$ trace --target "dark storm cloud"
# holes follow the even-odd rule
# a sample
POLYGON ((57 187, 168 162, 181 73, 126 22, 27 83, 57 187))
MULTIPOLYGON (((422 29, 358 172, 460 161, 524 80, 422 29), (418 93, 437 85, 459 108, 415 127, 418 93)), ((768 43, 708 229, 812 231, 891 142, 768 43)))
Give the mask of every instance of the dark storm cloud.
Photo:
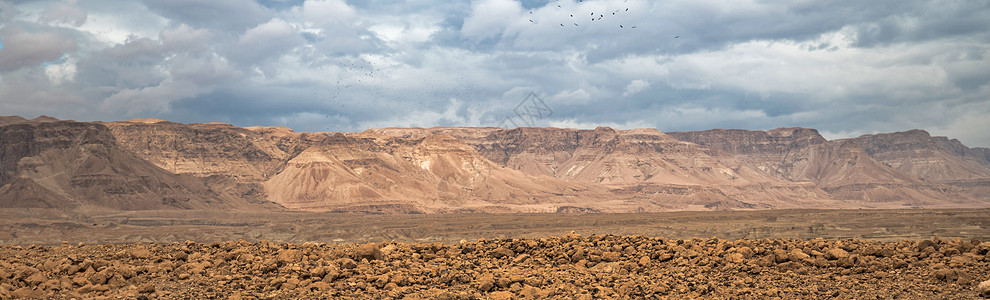
POLYGON ((58 60, 63 54, 76 48, 76 42, 57 31, 27 30, 16 24, 9 24, 0 29, 0 36, 3 42, 4 49, 0 49, 0 72, 12 71, 29 66, 39 65, 44 62, 58 60))
POLYGON ((12 114, 48 114, 66 118, 115 120, 139 117, 156 117, 184 122, 224 121, 243 126, 266 125, 289 126, 300 131, 354 131, 387 126, 493 126, 513 114, 512 109, 532 91, 553 108, 555 114, 538 125, 577 127, 654 127, 664 130, 702 130, 716 127, 762 129, 784 126, 816 127, 830 138, 919 128, 959 138, 969 146, 990 146, 990 133, 973 128, 990 128, 990 4, 984 1, 657 1, 635 0, 542 1, 520 0, 428 1, 260 0, 103 2, 49 1, 0 3, 0 36, 4 46, 0 53, 0 110, 12 114))

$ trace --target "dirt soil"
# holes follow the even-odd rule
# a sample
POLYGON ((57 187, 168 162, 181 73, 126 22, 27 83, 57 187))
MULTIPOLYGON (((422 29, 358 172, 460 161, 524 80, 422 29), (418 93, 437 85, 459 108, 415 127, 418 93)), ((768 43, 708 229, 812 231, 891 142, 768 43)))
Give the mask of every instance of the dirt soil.
POLYGON ((203 243, 243 240, 254 242, 265 240, 282 243, 328 242, 345 243, 387 242, 433 242, 456 243, 463 240, 520 238, 539 238, 564 235, 573 232, 584 235, 640 235, 681 239, 716 237, 729 240, 775 238, 811 239, 815 238, 889 241, 930 239, 934 237, 990 240, 990 209, 914 210, 795 210, 657 213, 629 214, 481 214, 381 215, 330 213, 276 212, 158 211, 92 212, 77 214, 51 210, 29 209, 0 210, 0 244, 57 246, 63 242, 95 244, 198 242, 203 243))
POLYGON ((700 298, 765 299, 769 298, 916 299, 970 299, 978 297, 976 286, 990 275, 990 243, 964 239, 885 242, 855 240, 795 239, 725 240, 716 238, 679 240, 656 237, 570 234, 562 236, 526 239, 494 239, 452 244, 436 243, 299 244, 240 241, 236 242, 102 245, 0 246, 0 298, 169 298, 198 299, 219 298, 242 299, 328 298, 385 299, 522 299, 551 298, 581 299, 700 298))

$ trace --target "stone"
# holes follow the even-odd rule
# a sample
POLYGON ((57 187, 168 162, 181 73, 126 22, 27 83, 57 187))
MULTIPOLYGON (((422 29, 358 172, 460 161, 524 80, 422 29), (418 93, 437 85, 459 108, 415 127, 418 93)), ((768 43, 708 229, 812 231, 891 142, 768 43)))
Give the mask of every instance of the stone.
POLYGON ((357 263, 352 259, 348 258, 342 258, 337 260, 337 262, 341 268, 346 269, 353 269, 357 267, 357 263))
POLYGON ((982 297, 986 298, 990 298, 990 280, 986 280, 986 281, 981 282, 976 288, 977 293, 982 297))
POLYGON ((512 257, 515 256, 515 252, 512 250, 504 247, 500 247, 496 249, 491 253, 494 258, 512 257))
POLYGON ((726 260, 732 263, 743 263, 745 259, 744 254, 740 253, 731 253, 726 256, 726 260))
POLYGON ((807 259, 811 256, 798 249, 795 249, 788 253, 788 259, 793 262, 801 262, 807 259))
POLYGON ((486 273, 476 278, 476 283, 480 291, 485 292, 491 291, 495 286, 496 282, 494 277, 491 273, 486 273))
POLYGON ((38 289, 30 287, 22 287, 11 292, 11 296, 15 298, 24 299, 39 299, 45 296, 44 292, 38 289))
POLYGON ((513 293, 506 291, 498 291, 490 294, 489 295, 490 299, 495 300, 510 300, 515 298, 515 296, 513 293))
POLYGON ((379 260, 383 258, 383 254, 378 245, 373 243, 369 243, 358 247, 353 251, 353 257, 357 260, 366 259, 370 261, 373 260, 379 260))
POLYGON ((826 259, 831 260, 840 260, 849 257, 849 253, 846 251, 842 249, 838 248, 833 248, 826 251, 825 254, 826 259))
POLYGON ((513 263, 517 264, 522 263, 526 261, 530 258, 530 255, 525 253, 518 255, 514 260, 513 258, 513 263))

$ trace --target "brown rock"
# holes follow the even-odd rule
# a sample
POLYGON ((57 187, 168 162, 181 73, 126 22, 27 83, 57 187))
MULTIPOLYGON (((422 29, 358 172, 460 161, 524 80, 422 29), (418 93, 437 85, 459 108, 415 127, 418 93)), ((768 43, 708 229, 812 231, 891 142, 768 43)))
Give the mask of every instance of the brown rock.
POLYGON ((286 249, 279 252, 277 256, 277 260, 279 264, 283 264, 300 262, 303 257, 303 252, 297 249, 286 249))
POLYGON ((936 243, 930 240, 923 240, 917 244, 917 249, 918 251, 922 251, 927 248, 929 247, 934 248, 932 249, 936 251, 939 249, 939 245, 936 243))
POLYGON ((752 260, 752 263, 758 266, 763 267, 768 267, 774 264, 775 259, 771 256, 764 256, 759 258, 752 260))
POLYGON ((378 245, 373 243, 369 243, 356 248, 353 253, 353 257, 357 260, 366 259, 370 261, 373 260, 379 260, 383 258, 383 254, 378 245))
POLYGON ((38 289, 30 287, 22 287, 11 292, 11 296, 15 298, 26 299, 40 299, 44 297, 45 293, 38 289))
POLYGON ((838 260, 842 259, 847 258, 849 257, 849 253, 846 251, 842 249, 838 248, 833 248, 828 250, 827 250, 825 254, 826 259, 831 260, 838 260))
POLYGON ((642 256, 638 261, 639 266, 642 267, 646 267, 650 265, 651 264, 651 260, 649 256, 642 256))
POLYGON ((605 252, 602 256, 602 260, 606 261, 607 262, 613 262, 621 260, 622 256, 622 254, 618 252, 611 251, 609 252, 605 252))
POLYGON ((504 247, 500 247, 492 251, 491 255, 495 258, 511 257, 515 256, 515 252, 512 250, 504 247))
POLYGON ((513 263, 518 264, 522 263, 526 261, 530 258, 530 255, 528 254, 524 253, 517 256, 517 257, 513 259, 513 263))
POLYGON ((986 298, 990 298, 990 280, 988 280, 981 282, 976 288, 976 292, 982 297, 986 298))
POLYGON ((353 269, 357 267, 357 263, 353 260, 349 258, 341 258, 337 260, 337 263, 341 268, 346 269, 353 269))
POLYGON ((133 247, 128 250, 128 254, 131 258, 136 259, 146 259, 151 257, 152 255, 151 251, 145 247, 141 246, 135 246, 137 247, 133 247))
POLYGON ((744 246, 737 249, 736 252, 742 255, 744 259, 749 259, 753 257, 754 253, 754 251, 749 247, 744 246))
POLYGON ((494 287, 496 282, 494 276, 489 273, 485 273, 480 276, 476 279, 476 283, 480 291, 485 292, 491 291, 494 287))
POLYGON ((521 298, 528 299, 540 299, 545 297, 546 293, 542 289, 535 287, 527 285, 520 290, 519 295, 521 298))
POLYGON ((34 274, 27 277, 24 281, 28 284, 32 286, 36 286, 48 280, 48 278, 41 272, 35 272, 34 274))
POLYGON ((726 256, 726 260, 732 263, 740 263, 744 262, 744 254, 740 253, 731 253, 726 256))
POLYGON ((793 262, 801 262, 805 260, 810 258, 810 256, 802 251, 798 249, 795 249, 788 253, 788 259, 793 262))
POLYGON ((513 293, 506 291, 496 291, 498 292, 494 292, 489 295, 490 299, 495 300, 510 300, 515 298, 515 296, 513 293))

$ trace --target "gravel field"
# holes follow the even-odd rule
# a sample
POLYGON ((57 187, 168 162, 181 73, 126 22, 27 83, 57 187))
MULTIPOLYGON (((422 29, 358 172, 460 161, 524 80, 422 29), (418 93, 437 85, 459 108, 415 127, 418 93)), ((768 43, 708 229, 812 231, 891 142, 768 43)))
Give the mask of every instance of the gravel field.
POLYGON ((990 242, 960 238, 886 242, 849 239, 675 239, 635 236, 565 234, 557 237, 462 241, 458 243, 408 243, 390 242, 355 244, 283 243, 234 241, 202 243, 88 245, 66 243, 60 246, 0 246, 0 298, 187 298, 270 299, 301 298, 470 299, 517 299, 556 298, 578 299, 703 298, 725 299, 810 298, 875 299, 970 299, 980 297, 979 284, 990 277, 990 242))

